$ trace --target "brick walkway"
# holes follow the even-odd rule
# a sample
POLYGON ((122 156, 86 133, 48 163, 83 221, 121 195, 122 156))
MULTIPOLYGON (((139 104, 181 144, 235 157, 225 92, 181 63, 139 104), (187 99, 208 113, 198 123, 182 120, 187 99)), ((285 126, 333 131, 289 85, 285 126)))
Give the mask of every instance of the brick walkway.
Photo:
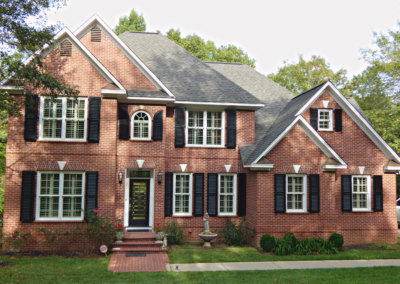
POLYGON ((167 271, 166 266, 170 262, 167 253, 163 252, 157 253, 147 253, 145 257, 128 257, 124 254, 112 254, 110 262, 108 269, 108 271, 119 272, 142 272, 163 271, 167 271))

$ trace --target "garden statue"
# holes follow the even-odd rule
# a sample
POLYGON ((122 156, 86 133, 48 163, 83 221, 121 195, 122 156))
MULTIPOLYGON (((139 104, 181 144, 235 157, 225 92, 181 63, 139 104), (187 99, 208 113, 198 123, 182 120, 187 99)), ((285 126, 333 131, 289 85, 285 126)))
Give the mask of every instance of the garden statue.
POLYGON ((162 249, 167 249, 167 236, 165 233, 163 241, 162 249))
POLYGON ((203 219, 204 223, 204 225, 205 229, 204 234, 210 233, 209 226, 209 218, 208 211, 203 219))
POLYGON ((217 237, 219 235, 210 232, 209 225, 209 218, 208 211, 203 219, 204 223, 205 231, 199 234, 199 236, 204 242, 204 247, 211 247, 210 241, 217 237))

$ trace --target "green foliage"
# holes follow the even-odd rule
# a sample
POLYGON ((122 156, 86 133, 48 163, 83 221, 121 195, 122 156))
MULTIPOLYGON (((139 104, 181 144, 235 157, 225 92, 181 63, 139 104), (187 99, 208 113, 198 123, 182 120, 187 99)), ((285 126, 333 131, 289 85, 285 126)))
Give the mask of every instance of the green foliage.
POLYGON ((3 250, 4 253, 10 249, 19 249, 24 250, 26 243, 32 236, 30 231, 25 231, 27 232, 23 233, 17 229, 18 230, 15 230, 11 236, 7 237, 2 236, 1 240, 0 238, 0 243, 2 250, 0 250, 0 254, 3 250))
POLYGON ((293 249, 296 247, 297 243, 297 239, 293 233, 289 232, 284 235, 284 239, 288 240, 290 242, 293 249))
POLYGON ((333 242, 324 239, 320 237, 318 238, 310 237, 312 238, 301 239, 297 239, 297 243, 295 248, 294 250, 295 254, 300 255, 309 255, 313 253, 314 252, 318 252, 324 254, 334 254, 338 253, 338 249, 334 246, 333 242))
POLYGON ((218 234, 220 235, 222 241, 228 245, 231 246, 236 246, 240 247, 246 245, 248 242, 249 238, 253 235, 254 231, 255 230, 249 230, 247 227, 247 223, 245 219, 246 218, 242 218, 238 225, 234 220, 228 219, 228 221, 224 228, 220 230, 218 230, 218 234))
POLYGON ((104 214, 100 214, 98 210, 94 209, 96 210, 89 211, 85 213, 88 223, 85 231, 87 238, 87 242, 95 245, 98 244, 105 245, 109 245, 113 242, 115 235, 115 230, 112 225, 112 222, 109 217, 104 214))
POLYGON ((142 31, 142 32, 146 31, 146 23, 144 19, 143 14, 139 15, 134 9, 132 9, 129 16, 123 16, 119 18, 119 22, 115 29, 116 34, 119 35, 127 31, 142 31))
POLYGON ((265 251, 270 252, 274 249, 276 245, 276 241, 275 237, 268 234, 264 234, 260 240, 260 244, 261 248, 265 251))
POLYGON ((39 239, 41 246, 47 248, 47 250, 54 253, 55 252, 59 250, 63 241, 63 237, 61 237, 61 233, 60 230, 49 229, 43 227, 39 228, 39 234, 44 239, 39 239))
POLYGON ((344 242, 344 239, 342 235, 337 233, 333 233, 329 238, 329 241, 333 243, 336 249, 341 250, 344 242))
POLYGON ((329 63, 325 61, 325 59, 319 56, 313 55, 310 61, 304 60, 303 56, 299 54, 299 62, 288 63, 288 61, 284 61, 284 66, 279 68, 277 73, 272 73, 267 76, 269 78, 287 89, 296 95, 298 95, 313 88, 318 85, 329 80, 345 95, 349 95, 349 91, 347 88, 348 82, 346 69, 341 69, 335 73, 331 68, 329 63))
POLYGON ((184 237, 184 226, 180 225, 176 220, 177 219, 172 219, 174 220, 169 220, 165 227, 166 233, 168 237, 168 243, 173 244, 179 244, 182 240, 184 237))

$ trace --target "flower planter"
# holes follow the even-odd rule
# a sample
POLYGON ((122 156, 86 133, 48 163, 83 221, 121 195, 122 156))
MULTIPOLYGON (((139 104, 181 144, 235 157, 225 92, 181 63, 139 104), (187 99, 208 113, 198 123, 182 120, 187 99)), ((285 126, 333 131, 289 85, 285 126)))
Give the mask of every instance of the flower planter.
POLYGON ((162 242, 164 237, 165 233, 161 231, 157 232, 155 232, 155 237, 157 242, 162 242))
POLYGON ((115 243, 123 243, 123 239, 125 234, 125 231, 117 231, 116 234, 116 239, 115 243))

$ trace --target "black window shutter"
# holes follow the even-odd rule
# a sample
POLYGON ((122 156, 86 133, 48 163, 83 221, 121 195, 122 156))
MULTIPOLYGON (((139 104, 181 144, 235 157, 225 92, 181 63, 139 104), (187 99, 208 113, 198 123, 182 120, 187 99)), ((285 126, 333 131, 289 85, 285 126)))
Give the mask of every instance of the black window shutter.
POLYGON ((342 211, 347 212, 351 212, 352 210, 352 185, 351 179, 352 179, 351 175, 342 175, 342 211))
POLYGON ((342 109, 335 109, 335 131, 342 131, 342 109))
POLYGON ((310 123, 312 127, 316 130, 318 130, 318 109, 316 108, 310 108, 310 123))
POLYGON ((153 135, 152 139, 155 141, 162 141, 163 137, 163 111, 161 110, 154 115, 153 122, 153 135))
POLYGON ((194 190, 195 194, 194 211, 194 216, 203 216, 204 208, 204 173, 195 173, 194 176, 195 189, 194 190))
POLYGON ((286 199, 286 191, 285 186, 286 178, 285 174, 276 174, 274 175, 275 185, 275 213, 285 213, 286 211, 286 203, 285 205, 286 199))
POLYGON ((130 121, 128 112, 125 110, 121 108, 120 107, 118 111, 119 121, 119 139, 122 140, 129 140, 130 137, 129 128, 130 121))
POLYGON ((86 206, 85 211, 90 211, 96 209, 98 205, 98 172, 96 171, 88 171, 86 174, 86 206))
POLYGON ((246 208, 247 180, 247 174, 245 173, 239 173, 238 176, 238 217, 239 215, 241 217, 246 216, 246 208))
POLYGON ((89 125, 88 138, 88 142, 99 143, 100 137, 100 118, 101 102, 101 98, 97 97, 91 97, 89 100, 89 125))
POLYGON ((37 139, 37 135, 38 103, 38 98, 37 94, 32 96, 28 98, 26 98, 25 109, 25 118, 24 137, 25 141, 30 141, 35 142, 37 139))
POLYGON ((185 108, 183 107, 176 107, 175 110, 175 147, 177 147, 181 148, 185 146, 185 108))
POLYGON ((236 144, 237 124, 237 110, 235 109, 228 109, 226 110, 227 114, 227 143, 226 145, 228 149, 232 149, 236 148, 236 144))
POLYGON ((208 183, 207 190, 207 211, 210 217, 211 216, 217 216, 218 214, 218 174, 214 173, 208 173, 207 180, 207 185, 208 183))
POLYGON ((35 175, 36 175, 35 171, 23 171, 22 174, 22 179, 21 200, 21 204, 20 221, 25 222, 32 222, 34 219, 34 212, 33 208, 34 208, 35 185, 35 175))
POLYGON ((382 212, 383 210, 383 188, 382 177, 381 175, 377 175, 373 177, 373 183, 374 189, 373 187, 374 193, 374 211, 378 212, 382 212))
POLYGON ((319 175, 317 174, 311 174, 309 175, 310 197, 310 206, 309 208, 311 213, 319 213, 320 211, 320 182, 319 175))
POLYGON ((172 216, 172 203, 173 197, 172 199, 173 189, 173 173, 171 172, 166 172, 165 175, 165 201, 164 199, 165 205, 165 211, 164 213, 165 217, 170 216, 172 216))

